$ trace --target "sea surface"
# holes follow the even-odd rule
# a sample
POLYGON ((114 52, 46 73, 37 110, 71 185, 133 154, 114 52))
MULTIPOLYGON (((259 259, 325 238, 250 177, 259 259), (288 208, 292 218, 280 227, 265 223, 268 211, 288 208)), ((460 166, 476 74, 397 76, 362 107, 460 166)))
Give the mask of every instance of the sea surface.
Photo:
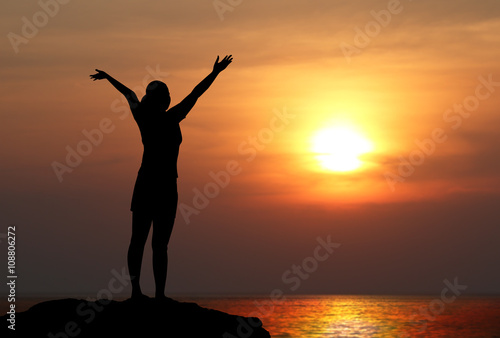
MULTIPOLYGON (((188 296, 171 296, 176 300, 196 303, 201 306, 247 317, 259 317, 273 338, 367 337, 500 337, 500 297, 484 297, 462 296, 443 299, 429 296, 376 296, 312 295, 294 296, 288 295, 278 298, 247 296, 188 296)), ((16 307, 18 311, 24 311, 36 303, 50 299, 65 298, 69 297, 54 297, 50 298, 28 298, 17 300, 16 307)), ((1 301, 1 309, 7 309, 6 301, 1 301)), ((246 330, 251 329, 250 323, 246 330)), ((242 327, 242 333, 247 332, 242 327)))

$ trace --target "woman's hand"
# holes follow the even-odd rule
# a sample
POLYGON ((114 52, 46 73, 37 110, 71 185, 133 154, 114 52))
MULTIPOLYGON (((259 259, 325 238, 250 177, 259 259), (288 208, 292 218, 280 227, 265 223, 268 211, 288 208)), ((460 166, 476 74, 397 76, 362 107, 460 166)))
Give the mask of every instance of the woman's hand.
POLYGON ((225 69, 232 61, 233 60, 232 55, 226 55, 223 60, 219 62, 219 56, 217 56, 217 58, 214 64, 213 71, 217 73, 219 73, 225 69))
POLYGON ((98 80, 104 79, 108 78, 108 74, 106 72, 96 69, 97 73, 93 75, 90 75, 90 77, 93 81, 98 80))

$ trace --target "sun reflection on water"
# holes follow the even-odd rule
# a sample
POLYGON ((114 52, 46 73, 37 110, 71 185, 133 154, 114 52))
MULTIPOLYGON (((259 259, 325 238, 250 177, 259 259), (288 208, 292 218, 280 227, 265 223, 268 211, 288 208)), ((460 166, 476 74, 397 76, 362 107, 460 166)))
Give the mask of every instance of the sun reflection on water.
POLYGON ((239 315, 259 317, 273 338, 315 338, 338 337, 394 337, 398 338, 415 337, 500 337, 500 297, 462 297, 452 304, 448 304, 445 310, 433 319, 426 319, 423 315, 414 316, 420 313, 422 308, 427 308, 434 297, 416 296, 326 296, 289 296, 277 303, 273 303, 271 299, 250 297, 218 299, 199 303, 200 305, 239 315))

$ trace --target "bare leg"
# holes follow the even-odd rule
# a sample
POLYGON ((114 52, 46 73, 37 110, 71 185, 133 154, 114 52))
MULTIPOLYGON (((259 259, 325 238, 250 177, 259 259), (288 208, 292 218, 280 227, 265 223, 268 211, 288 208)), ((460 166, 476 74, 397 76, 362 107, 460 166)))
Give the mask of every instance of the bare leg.
POLYGON ((175 213, 173 216, 162 218, 158 218, 153 221, 153 235, 152 240, 153 262, 153 269, 156 288, 155 298, 160 299, 165 298, 165 289, 168 265, 168 245, 172 231, 175 219, 175 213))
POLYGON ((133 212, 132 221, 132 234, 127 257, 128 267, 132 285, 132 298, 135 298, 143 296, 140 286, 140 276, 143 257, 144 249, 151 226, 152 221, 151 216, 142 212, 133 212))

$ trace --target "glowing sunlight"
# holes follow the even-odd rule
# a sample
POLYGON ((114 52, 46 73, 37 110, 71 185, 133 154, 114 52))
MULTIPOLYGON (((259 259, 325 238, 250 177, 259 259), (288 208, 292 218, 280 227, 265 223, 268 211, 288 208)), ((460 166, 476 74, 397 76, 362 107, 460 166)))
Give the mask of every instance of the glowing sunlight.
POLYGON ((323 170, 342 172, 352 171, 361 167, 363 163, 359 157, 363 154, 367 153, 373 150, 373 144, 363 136, 356 131, 349 127, 343 126, 336 126, 323 129, 319 131, 313 136, 311 149, 323 170))

